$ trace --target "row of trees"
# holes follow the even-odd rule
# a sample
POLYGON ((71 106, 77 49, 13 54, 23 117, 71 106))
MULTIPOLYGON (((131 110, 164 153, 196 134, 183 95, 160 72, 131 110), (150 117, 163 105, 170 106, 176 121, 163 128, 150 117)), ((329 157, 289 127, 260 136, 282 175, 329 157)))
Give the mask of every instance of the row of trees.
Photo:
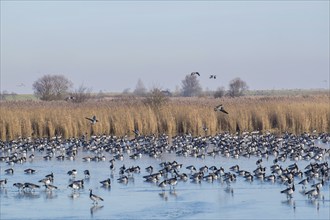
MULTIPOLYGON (((246 82, 239 78, 234 78, 236 79, 231 80, 229 84, 229 88, 227 92, 224 87, 219 87, 213 94, 214 98, 219 98, 226 95, 232 97, 234 97, 243 96, 244 94, 248 89, 246 82)), ((187 97, 199 96, 202 95, 203 91, 199 81, 196 75, 186 75, 185 79, 182 80, 181 90, 176 92, 178 93, 176 95, 187 97)), ((133 93, 138 96, 145 96, 149 93, 140 78, 137 83, 136 87, 133 93)))
MULTIPOLYGON (((33 83, 33 89, 35 96, 42 100, 48 101, 55 100, 66 100, 74 102, 82 102, 92 97, 90 89, 82 85, 76 90, 72 90, 73 84, 69 79, 62 75, 44 75, 33 83)), ((186 75, 181 84, 181 89, 175 93, 179 96, 189 97, 198 96, 202 95, 202 88, 198 79, 196 75, 186 75)), ((247 83, 239 78, 234 78, 229 84, 229 89, 226 91, 224 87, 219 87, 213 94, 214 98, 218 98, 226 95, 232 97, 236 97, 244 95, 244 93, 248 88, 247 83)), ((154 88, 148 92, 141 79, 139 79, 133 94, 137 96, 141 96, 149 98, 154 96, 154 99, 148 101, 151 102, 158 102, 156 97, 160 98, 160 96, 169 96, 172 94, 167 90, 162 90, 159 88, 154 88)), ((128 88, 122 94, 126 94, 130 93, 128 88)))

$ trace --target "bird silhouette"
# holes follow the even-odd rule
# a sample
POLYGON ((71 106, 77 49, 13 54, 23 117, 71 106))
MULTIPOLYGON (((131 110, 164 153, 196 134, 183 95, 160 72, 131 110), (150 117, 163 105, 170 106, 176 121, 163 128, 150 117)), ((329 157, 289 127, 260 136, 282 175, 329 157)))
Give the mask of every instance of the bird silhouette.
POLYGON ((85 119, 89 119, 87 120, 91 121, 91 124, 94 124, 100 120, 97 120, 95 115, 91 118, 85 117, 85 119))
POLYGON ((192 71, 191 76, 196 75, 200 76, 200 73, 198 72, 193 72, 192 71))
POLYGON ((208 78, 212 79, 216 79, 216 75, 210 75, 210 77, 208 78))
POLYGON ((220 111, 227 114, 229 113, 225 110, 224 109, 223 105, 221 104, 217 106, 214 108, 214 111, 220 111))

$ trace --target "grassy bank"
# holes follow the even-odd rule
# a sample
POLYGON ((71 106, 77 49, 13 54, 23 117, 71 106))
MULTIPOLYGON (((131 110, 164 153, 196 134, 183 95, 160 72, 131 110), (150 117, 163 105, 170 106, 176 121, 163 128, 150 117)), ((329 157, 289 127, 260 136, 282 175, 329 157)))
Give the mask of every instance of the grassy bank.
POLYGON ((232 99, 228 98, 219 99, 207 98, 173 98, 166 104, 160 107, 151 107, 136 99, 126 99, 95 101, 79 104, 64 102, 45 102, 27 101, 1 102, 0 111, 0 136, 2 140, 29 136, 38 137, 53 136, 60 133, 63 137, 76 137, 86 133, 89 135, 94 134, 133 135, 132 130, 137 129, 143 134, 160 133, 177 134, 189 132, 195 135, 204 135, 203 124, 208 127, 207 135, 225 131, 235 132, 237 123, 243 131, 265 130, 277 133, 287 131, 295 133, 310 132, 315 129, 319 132, 329 132, 330 116, 329 96, 309 96, 307 97, 245 97, 232 99), (222 102, 229 115, 213 111, 214 107, 222 102), (100 121, 93 126, 84 117, 90 117, 94 114, 100 121))

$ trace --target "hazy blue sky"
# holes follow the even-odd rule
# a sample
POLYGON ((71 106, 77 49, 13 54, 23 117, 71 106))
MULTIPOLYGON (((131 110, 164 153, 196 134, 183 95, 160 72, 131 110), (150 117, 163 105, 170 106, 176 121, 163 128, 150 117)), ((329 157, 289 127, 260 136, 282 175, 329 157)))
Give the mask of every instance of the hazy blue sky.
POLYGON ((120 92, 127 88, 135 89, 139 77, 148 89, 155 86, 172 90, 181 85, 182 79, 193 71, 201 72, 200 81, 203 88, 215 89, 220 86, 228 87, 228 82, 237 76, 246 81, 250 89, 266 89, 327 88, 329 81, 329 1, 180 1, 100 1, 96 2, 92 1, 1 1, 1 91, 5 90, 18 93, 32 93, 32 83, 45 74, 62 74, 68 77, 76 87, 83 84, 95 91, 120 92), (209 80, 209 74, 217 74, 217 80, 209 80), (19 86, 22 82, 26 86, 19 86))

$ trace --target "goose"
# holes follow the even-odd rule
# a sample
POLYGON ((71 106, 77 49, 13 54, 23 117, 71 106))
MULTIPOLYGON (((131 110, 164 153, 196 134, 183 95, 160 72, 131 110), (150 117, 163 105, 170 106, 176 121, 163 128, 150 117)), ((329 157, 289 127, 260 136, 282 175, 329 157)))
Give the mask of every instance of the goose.
POLYGON ((170 186, 170 190, 173 186, 173 190, 175 190, 175 185, 177 185, 177 177, 173 177, 175 178, 168 179, 167 182, 170 186))
POLYGON ((18 188, 19 191, 24 189, 24 184, 22 183, 14 183, 13 186, 18 188))
POLYGON ((37 188, 40 188, 40 186, 35 184, 26 182, 25 184, 24 182, 24 189, 30 189, 28 190, 33 191, 37 188))
POLYGON ((308 177, 304 179, 299 182, 298 184, 302 184, 302 187, 303 189, 307 187, 306 186, 309 182, 310 181, 310 177, 308 177))
POLYGON ((84 170, 85 179, 86 178, 90 178, 90 174, 89 170, 84 170))
POLYGON ((43 185, 47 185, 51 184, 51 182, 50 178, 45 178, 38 181, 39 182, 45 184, 43 185))
POLYGON ((14 169, 12 168, 8 168, 10 169, 6 169, 5 172, 5 173, 10 175, 14 174, 14 169))
POLYGON ((266 181, 275 182, 276 178, 277 177, 273 174, 270 175, 265 177, 265 179, 266 181))
POLYGON ((185 168, 191 171, 191 173, 192 173, 197 171, 194 165, 190 165, 185 168))
POLYGON ((127 184, 128 182, 128 177, 125 175, 124 175, 116 180, 120 183, 122 183, 127 184))
POLYGON ((80 189, 81 188, 84 188, 84 181, 82 178, 81 180, 77 180, 73 181, 73 183, 78 185, 80 189))
POLYGON ((226 114, 230 114, 225 110, 224 109, 224 108, 222 104, 219 105, 214 108, 214 112, 215 111, 221 112, 220 111, 226 114))
POLYGON ((149 166, 145 168, 146 172, 148 172, 150 175, 153 171, 153 167, 151 166, 149 166))
POLYGON ((107 179, 99 182, 101 183, 103 187, 110 187, 111 186, 111 182, 110 178, 107 179))
POLYGON ((211 78, 216 79, 216 75, 210 75, 210 77, 208 78, 213 79, 211 78))
POLYGON ((4 188, 7 183, 7 179, 3 179, 5 180, 0 180, 0 187, 3 188, 4 188))
POLYGON ((72 177, 74 178, 77 174, 77 170, 75 169, 68 171, 67 174, 72 177))
POLYGON ((97 124, 95 123, 100 121, 99 120, 95 118, 97 117, 95 115, 91 118, 86 117, 84 118, 90 121, 92 125, 97 124))
POLYGON ((27 169, 26 169, 23 171, 27 174, 33 174, 37 171, 36 170, 29 168, 27 169))
POLYGON ((286 189, 281 191, 281 193, 285 193, 287 196, 287 198, 292 198, 292 195, 295 190, 295 186, 293 185, 291 186, 286 189))
POLYGON ((133 133, 136 135, 134 136, 139 136, 140 133, 138 129, 134 129, 136 130, 133 130, 133 133))
POLYGON ((103 198, 100 197, 92 193, 92 189, 89 189, 90 193, 89 198, 90 196, 90 198, 93 202, 94 203, 98 204, 98 201, 104 201, 103 198))
POLYGON ((309 199, 317 198, 319 194, 319 188, 317 185, 316 188, 314 188, 306 192, 305 191, 305 195, 307 195, 309 199))
POLYGON ((73 189, 73 191, 79 190, 81 188, 79 184, 75 182, 72 183, 67 186, 73 189))
POLYGON ((52 182, 54 178, 54 175, 52 171, 50 174, 45 175, 45 178, 49 178, 52 182))
POLYGON ((238 172, 239 170, 239 165, 235 165, 229 168, 232 172, 233 171, 238 172))
POLYGON ((163 191, 165 191, 165 187, 167 186, 167 181, 165 180, 161 182, 158 186, 158 187, 162 188, 163 191))
POLYGON ((324 184, 324 180, 322 178, 321 182, 316 183, 312 185, 311 186, 311 187, 315 187, 321 189, 324 184))

